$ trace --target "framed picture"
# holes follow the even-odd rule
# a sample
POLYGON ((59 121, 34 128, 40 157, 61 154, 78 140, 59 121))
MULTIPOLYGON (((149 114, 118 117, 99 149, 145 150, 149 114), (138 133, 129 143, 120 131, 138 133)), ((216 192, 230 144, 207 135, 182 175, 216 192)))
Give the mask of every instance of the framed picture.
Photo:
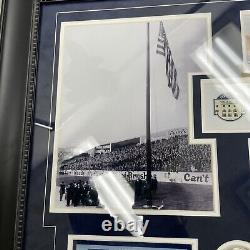
POLYGON ((146 249, 151 250, 156 249, 160 250, 165 249, 190 249, 194 250, 198 248, 197 240, 193 239, 174 239, 154 238, 150 237, 143 239, 142 238, 130 237, 95 236, 86 235, 86 236, 73 235, 69 235, 68 246, 68 250, 72 250, 74 249, 78 250, 101 249, 121 249, 128 250, 133 249, 137 250, 146 249))
POLYGON ((245 72, 249 72, 249 60, 250 62, 249 55, 249 23, 249 11, 247 10, 243 10, 245 11, 241 11, 241 28, 242 32, 241 33, 242 37, 242 41, 243 59, 243 68, 245 72))
POLYGON ((203 132, 210 133, 249 133, 248 123, 249 117, 248 109, 244 110, 248 105, 248 101, 247 97, 249 90, 249 78, 245 77, 243 78, 235 78, 219 80, 215 79, 203 79, 201 82, 201 97, 202 119, 202 124, 203 132), (230 85, 230 88, 225 87, 230 85), (226 85, 222 83, 223 81, 226 85))
MULTIPOLYGON (((28 52, 23 60, 28 61, 26 92, 23 101, 23 119, 19 127, 23 133, 21 152, 17 200, 15 249, 81 250, 86 249, 172 249, 203 250, 219 249, 233 241, 244 243, 247 250, 250 234, 248 229, 249 209, 249 179, 248 108, 249 79, 244 68, 246 51, 242 46, 242 16, 250 7, 250 1, 210 1, 204 2, 183 0, 177 1, 143 1, 33 1, 31 29, 28 52)), ((234 248, 243 247, 236 244, 234 248)))
MULTIPOLYGON (((61 26, 58 51, 58 60, 54 75, 58 75, 56 88, 58 93, 52 96, 50 114, 56 126, 48 141, 48 149, 53 155, 50 200, 50 213, 106 213, 102 206, 109 206, 105 200, 109 200, 102 191, 111 189, 107 193, 115 197, 117 182, 122 183, 121 176, 128 185, 124 190, 131 188, 132 209, 141 214, 210 215, 219 215, 219 206, 216 150, 214 141, 198 144, 191 135, 188 139, 188 113, 186 107, 188 100, 187 83, 189 70, 193 71, 199 69, 194 61, 191 66, 191 54, 201 46, 205 49, 211 46, 211 14, 187 14, 183 15, 85 21, 63 22, 61 26), (181 189, 179 194, 167 192, 175 182, 181 189), (136 34, 129 44, 124 42, 131 32, 136 34), (152 181, 152 192, 147 196, 147 183, 152 181), (93 191, 93 198, 84 195, 84 189, 93 191), (190 32, 192 39, 183 33, 189 27, 194 27, 190 32), (182 188, 194 198, 191 203, 183 192, 182 188), (92 52, 87 61, 83 59, 88 50, 92 52), (104 179, 108 173, 118 180, 104 179), (173 202, 178 196, 184 201, 177 204, 173 202), (192 51, 185 50, 188 43, 192 44, 192 51), (173 73, 172 85, 167 79, 173 73), (74 186, 79 186, 79 195, 75 191, 74 186), (179 70, 177 68, 178 61, 183 63, 179 70), (96 45, 94 40, 99 34, 103 40, 96 39, 96 45), (79 47, 72 44, 83 46, 81 56, 79 47), (116 36, 115 43, 117 48, 113 48, 113 40, 116 36), (187 159, 187 154, 192 154, 193 158, 187 159), (116 60, 113 70, 110 65, 116 60), (169 72, 164 72, 170 63, 169 72), (99 58, 100 63, 91 60, 99 58), (148 84, 150 93, 145 91, 148 84), (68 196, 64 199, 65 189, 68 196), (176 76, 180 72, 178 82, 176 76), (203 165, 199 164, 202 157, 203 165), (83 71, 82 67, 90 70, 83 71), (79 79, 85 79, 82 83, 79 79), (177 156, 179 149, 181 154, 177 156)), ((128 190, 119 203, 128 195, 128 190)), ((42 123, 37 122, 36 125, 42 127, 42 123)), ((38 120, 46 120, 43 116, 38 120)), ((54 85, 51 91, 55 91, 54 85)))

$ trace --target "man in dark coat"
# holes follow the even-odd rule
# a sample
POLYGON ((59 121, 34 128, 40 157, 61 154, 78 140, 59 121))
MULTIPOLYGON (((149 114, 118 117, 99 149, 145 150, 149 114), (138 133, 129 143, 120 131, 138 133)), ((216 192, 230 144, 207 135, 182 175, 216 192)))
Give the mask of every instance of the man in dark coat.
POLYGON ((158 182, 156 174, 155 173, 151 181, 152 190, 152 194, 156 194, 158 186, 158 182))
POLYGON ((90 189, 90 187, 88 183, 88 181, 86 181, 83 186, 82 189, 81 201, 82 205, 86 206, 88 202, 88 193, 90 189))
POLYGON ((94 188, 90 187, 89 189, 88 196, 89 200, 88 198, 88 205, 91 206, 97 206, 99 205, 98 194, 98 193, 94 188))
POLYGON ((78 201, 78 193, 79 195, 78 190, 78 186, 76 182, 77 181, 73 181, 73 187, 72 190, 73 190, 72 194, 73 192, 72 197, 72 202, 75 208, 78 204, 77 205, 78 201))
POLYGON ((63 181, 62 181, 60 185, 60 190, 59 191, 60 197, 60 201, 62 201, 63 196, 65 193, 65 185, 63 181))
POLYGON ((66 196, 67 206, 70 206, 71 201, 72 203, 73 197, 74 187, 73 183, 71 183, 67 186, 66 191, 66 196))
POLYGON ((141 179, 140 176, 138 176, 135 182, 135 202, 140 200, 142 195, 142 184, 143 184, 141 179))
POLYGON ((144 189, 144 194, 146 201, 146 205, 150 207, 152 206, 152 181, 151 179, 151 183, 145 182, 143 189, 144 189))

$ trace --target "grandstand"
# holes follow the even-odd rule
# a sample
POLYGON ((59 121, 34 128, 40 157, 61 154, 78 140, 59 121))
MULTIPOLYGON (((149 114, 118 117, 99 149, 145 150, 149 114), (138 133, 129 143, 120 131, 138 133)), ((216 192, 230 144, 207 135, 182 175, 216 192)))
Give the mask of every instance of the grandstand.
MULTIPOLYGON (((187 129, 177 129, 174 130, 163 132, 153 136, 151 145, 152 149, 152 170, 155 171, 178 172, 191 172, 195 171, 200 172, 211 172, 211 147, 208 145, 201 145, 189 144, 188 140, 187 129)), ((143 137, 127 140, 122 142, 110 143, 110 148, 100 153, 101 152, 95 149, 96 153, 84 153, 62 161, 58 162, 60 168, 58 173, 63 174, 70 170, 96 170, 119 171, 146 171, 146 150, 145 141, 143 137)))

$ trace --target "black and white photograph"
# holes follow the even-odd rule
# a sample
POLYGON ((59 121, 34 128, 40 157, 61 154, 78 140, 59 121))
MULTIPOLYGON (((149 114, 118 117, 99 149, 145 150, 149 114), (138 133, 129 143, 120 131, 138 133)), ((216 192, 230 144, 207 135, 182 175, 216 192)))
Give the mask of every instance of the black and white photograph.
MULTIPOLYGON (((100 189, 98 180, 110 173, 117 175, 127 183, 130 196, 130 208, 142 214, 161 214, 219 216, 219 205, 216 146, 215 141, 203 140, 196 140, 190 132, 193 128, 193 122, 190 118, 188 76, 189 72, 201 72, 200 66, 193 60, 193 54, 200 49, 207 49, 211 47, 211 14, 186 14, 184 15, 134 18, 95 21, 85 21, 65 22, 61 24, 59 49, 55 128, 50 203, 50 213, 108 213, 100 189)), ((109 200, 114 198, 122 199, 118 188, 107 188, 109 200)))
POLYGON ((104 236, 82 235, 68 235, 68 250, 145 250, 143 249, 150 250, 184 250, 198 250, 198 239, 176 238, 160 238, 148 237, 144 238, 111 236, 104 236))
POLYGON ((245 10, 240 12, 241 30, 242 48, 243 60, 243 64, 242 69, 244 73, 249 73, 250 71, 250 10, 245 10))

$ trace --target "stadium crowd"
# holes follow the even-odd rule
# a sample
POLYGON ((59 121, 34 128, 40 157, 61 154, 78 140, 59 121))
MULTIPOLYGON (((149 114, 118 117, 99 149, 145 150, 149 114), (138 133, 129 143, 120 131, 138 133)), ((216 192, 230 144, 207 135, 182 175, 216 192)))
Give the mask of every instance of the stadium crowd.
MULTIPOLYGON (((176 135, 152 141, 151 145, 152 151, 152 171, 169 171, 177 172, 188 171, 211 172, 211 149, 209 145, 201 145, 189 144, 187 134, 183 134, 181 135, 176 135)), ((146 150, 145 143, 136 143, 138 144, 127 145, 115 148, 110 152, 99 154, 89 155, 91 154, 83 154, 64 161, 60 164, 60 172, 68 170, 101 170, 124 171, 146 171, 146 150)))

